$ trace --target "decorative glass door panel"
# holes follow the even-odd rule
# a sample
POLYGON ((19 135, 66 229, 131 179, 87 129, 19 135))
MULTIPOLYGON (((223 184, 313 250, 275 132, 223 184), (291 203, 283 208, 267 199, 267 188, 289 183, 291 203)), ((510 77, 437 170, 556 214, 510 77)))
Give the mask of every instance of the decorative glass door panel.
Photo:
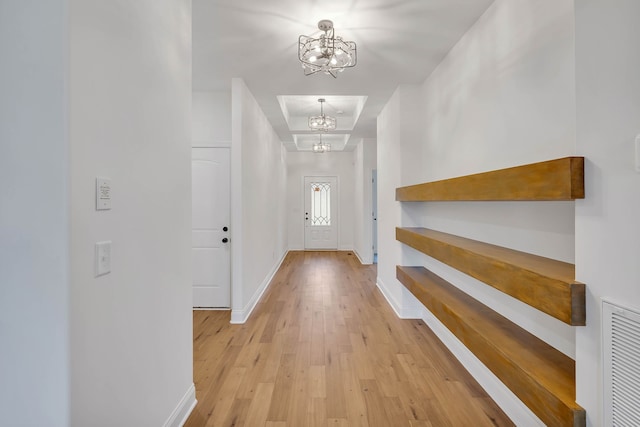
POLYGON ((338 222, 337 213, 337 177, 305 177, 304 187, 305 213, 304 217, 305 229, 305 249, 337 249, 338 246, 337 241, 338 222))
POLYGON ((330 197, 331 193, 331 187, 330 183, 321 183, 313 182, 308 189, 311 193, 311 209, 310 216, 311 226, 331 226, 331 213, 330 209, 331 203, 330 197))

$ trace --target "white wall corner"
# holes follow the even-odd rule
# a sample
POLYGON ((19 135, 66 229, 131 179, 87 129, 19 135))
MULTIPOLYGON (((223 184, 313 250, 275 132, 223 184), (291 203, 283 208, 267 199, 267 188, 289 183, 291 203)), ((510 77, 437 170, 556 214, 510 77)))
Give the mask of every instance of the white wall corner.
POLYGON ((421 318, 425 323, 451 352, 509 418, 518 426, 546 426, 543 422, 505 385, 460 341, 425 307, 420 302, 421 308, 421 318))
POLYGON ((281 258, 256 290, 251 299, 243 309, 237 310, 232 309, 230 324, 244 324, 248 319, 262 297, 262 296, 270 284, 273 278, 279 269, 287 255, 289 251, 285 251, 281 258))
POLYGON ((232 78, 231 105, 232 109, 231 156, 231 188, 230 225, 232 232, 233 243, 231 247, 231 278, 232 323, 243 323, 241 322, 233 322, 234 316, 234 311, 242 311, 242 309, 234 310, 236 304, 241 305, 244 300, 243 296, 243 270, 242 266, 243 252, 243 231, 242 170, 242 118, 244 83, 241 78, 232 78))
POLYGON ((186 422, 189 416, 195 407, 197 403, 195 392, 195 385, 192 383, 172 413, 162 427, 182 427, 186 422))

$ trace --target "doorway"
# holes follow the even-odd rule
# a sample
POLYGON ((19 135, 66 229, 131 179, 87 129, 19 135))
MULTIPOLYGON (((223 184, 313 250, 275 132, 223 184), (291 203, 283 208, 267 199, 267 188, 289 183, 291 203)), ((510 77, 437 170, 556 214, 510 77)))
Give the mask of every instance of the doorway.
POLYGON ((192 148, 192 228, 193 308, 230 308, 230 232, 229 228, 230 210, 230 148, 207 148, 192 148))
POLYGON ((308 176, 304 178, 304 187, 305 215, 304 219, 305 235, 305 249, 336 250, 338 247, 338 233, 337 196, 338 192, 337 177, 320 177, 308 176))

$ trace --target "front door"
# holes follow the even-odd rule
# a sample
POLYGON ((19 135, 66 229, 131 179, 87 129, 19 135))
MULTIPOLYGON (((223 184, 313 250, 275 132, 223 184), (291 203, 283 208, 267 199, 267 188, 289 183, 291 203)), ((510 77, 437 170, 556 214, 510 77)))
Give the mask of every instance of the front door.
POLYGON ((230 232, 229 228, 230 208, 230 153, 228 148, 192 148, 192 251, 193 273, 193 307, 206 308, 230 308, 230 232))
POLYGON ((337 177, 305 177, 304 182, 305 216, 305 249, 337 249, 338 245, 337 238, 338 234, 337 195, 337 177))

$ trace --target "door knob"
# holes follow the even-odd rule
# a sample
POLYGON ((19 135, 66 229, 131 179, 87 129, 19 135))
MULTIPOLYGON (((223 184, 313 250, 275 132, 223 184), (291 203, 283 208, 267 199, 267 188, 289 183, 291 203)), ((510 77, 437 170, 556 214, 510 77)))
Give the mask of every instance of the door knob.
POLYGON ((228 241, 228 237, 227 239, 226 237, 222 239, 223 244, 224 243, 227 243, 228 241))
POLYGON ((228 227, 226 226, 224 226, 223 229, 224 232, 227 232, 228 231, 228 227))

